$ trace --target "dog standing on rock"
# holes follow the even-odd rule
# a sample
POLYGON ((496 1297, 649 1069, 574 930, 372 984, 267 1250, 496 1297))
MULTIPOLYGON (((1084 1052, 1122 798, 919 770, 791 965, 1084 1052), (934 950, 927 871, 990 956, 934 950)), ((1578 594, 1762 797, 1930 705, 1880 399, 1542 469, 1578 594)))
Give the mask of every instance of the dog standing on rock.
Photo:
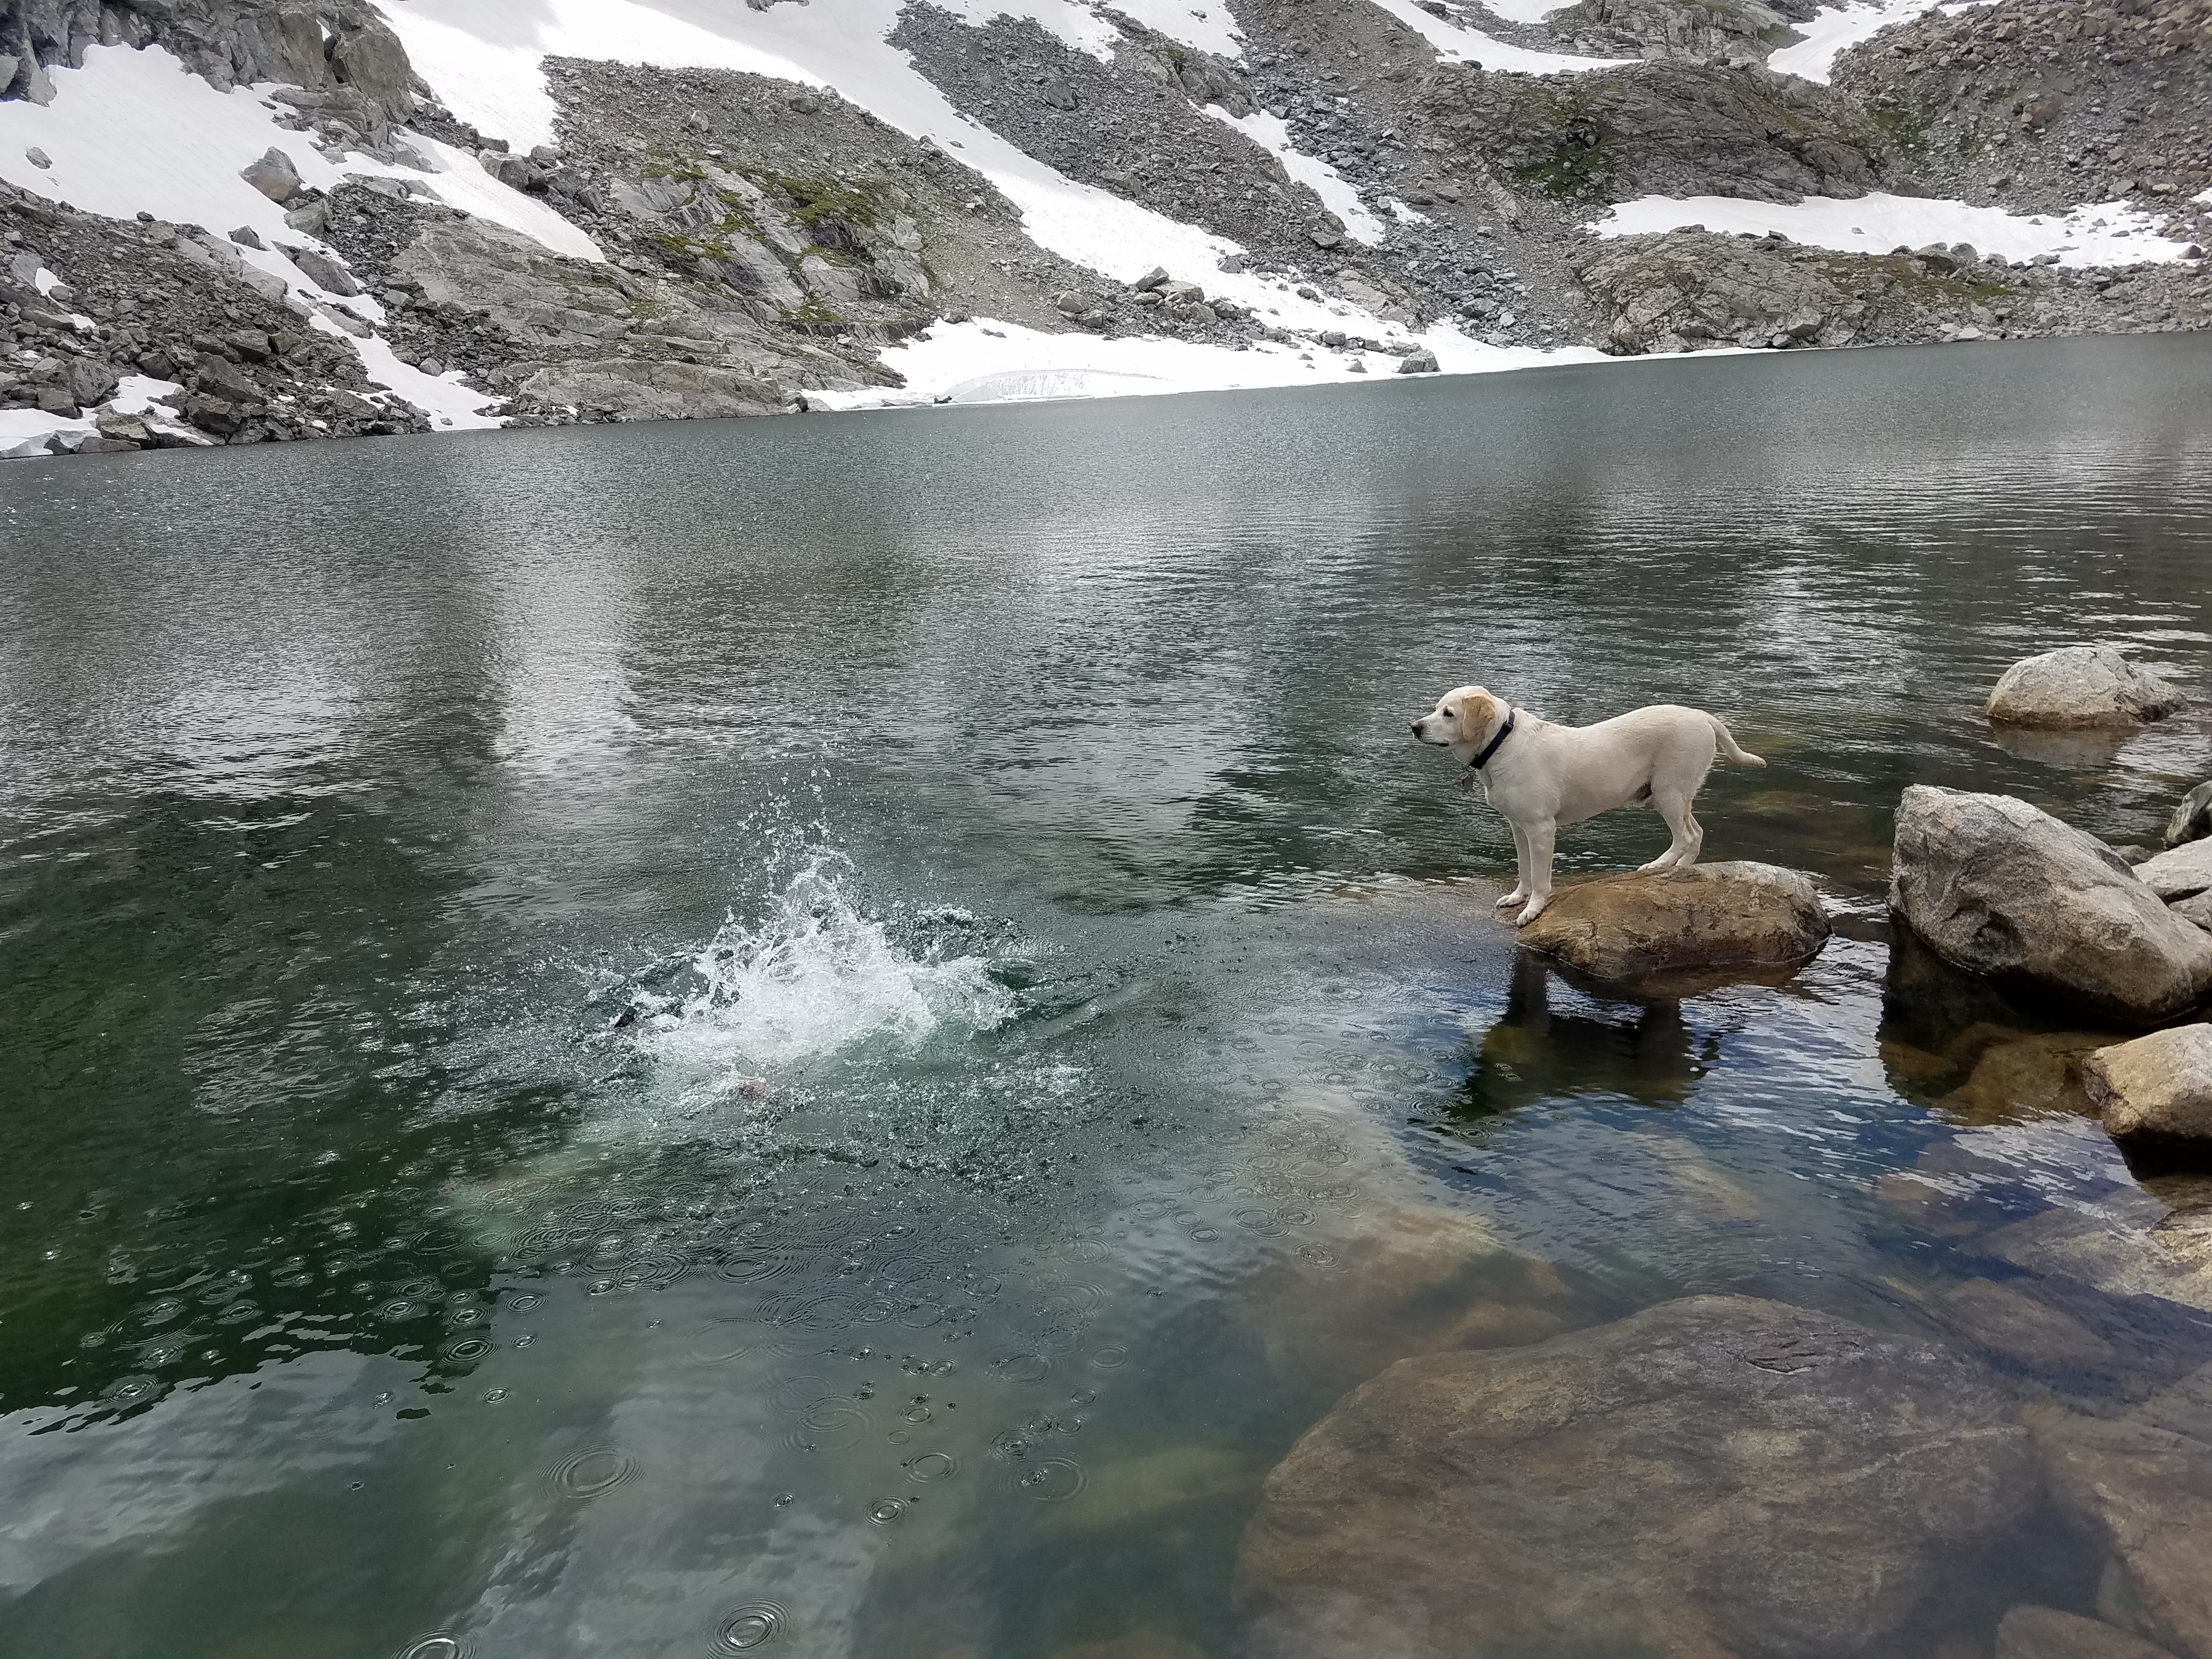
POLYGON ((1449 748, 1482 778, 1488 802, 1508 821, 1516 851, 1517 884, 1497 902, 1500 909, 1521 904, 1515 925, 1524 927, 1544 911, 1551 897, 1556 830, 1619 806, 1648 804, 1660 813, 1673 834, 1668 848, 1641 869, 1653 872, 1695 863, 1702 847, 1703 833, 1691 806, 1717 754, 1738 763, 1763 768, 1764 760, 1741 749, 1720 719, 1702 710, 1671 704, 1652 705, 1583 728, 1553 724, 1499 700, 1478 685, 1447 691, 1431 712, 1412 721, 1413 734, 1424 744, 1449 748))

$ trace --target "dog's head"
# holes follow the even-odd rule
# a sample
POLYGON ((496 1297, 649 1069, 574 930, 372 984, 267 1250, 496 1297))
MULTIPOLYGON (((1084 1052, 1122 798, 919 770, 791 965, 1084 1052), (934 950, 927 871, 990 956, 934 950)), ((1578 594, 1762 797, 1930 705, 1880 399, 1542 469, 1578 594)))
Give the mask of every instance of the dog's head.
POLYGON ((1419 742, 1438 746, 1473 745, 1482 741, 1497 717, 1498 701, 1480 686, 1465 685, 1445 693, 1431 711, 1411 722, 1412 732, 1419 742))

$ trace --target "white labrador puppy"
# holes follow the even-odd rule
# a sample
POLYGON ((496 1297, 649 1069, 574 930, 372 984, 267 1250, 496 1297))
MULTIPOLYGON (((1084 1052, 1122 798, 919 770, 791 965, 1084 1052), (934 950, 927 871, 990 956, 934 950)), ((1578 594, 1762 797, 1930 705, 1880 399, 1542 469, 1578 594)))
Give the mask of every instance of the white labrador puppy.
POLYGON ((1652 705, 1583 728, 1554 725, 1499 700, 1478 685, 1446 692, 1431 712, 1411 722, 1413 733, 1423 743, 1449 748, 1482 777, 1488 801, 1508 821, 1516 849, 1517 885, 1497 902, 1500 908, 1522 904, 1515 923, 1523 927, 1542 913, 1550 900, 1556 830, 1620 805, 1647 803, 1662 815, 1673 834, 1668 849, 1641 869, 1650 871, 1693 864, 1702 848, 1703 830, 1692 813, 1692 804, 1718 752, 1735 763, 1763 768, 1765 761, 1741 750, 1717 716, 1682 705, 1652 705))

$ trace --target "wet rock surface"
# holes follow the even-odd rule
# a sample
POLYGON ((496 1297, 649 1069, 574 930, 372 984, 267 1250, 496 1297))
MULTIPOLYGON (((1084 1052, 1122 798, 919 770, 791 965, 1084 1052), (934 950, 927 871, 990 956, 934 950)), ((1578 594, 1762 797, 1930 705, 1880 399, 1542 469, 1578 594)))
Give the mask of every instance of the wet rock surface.
POLYGON ((1958 966, 2119 1019, 2148 1025, 2185 1012, 2212 990, 2212 938, 2169 911, 2155 892, 2105 845, 2017 799, 1916 786, 1905 790, 1897 817, 1890 904, 1919 937, 1958 966))
POLYGON ((1270 1474, 1239 1559, 1236 1593, 1249 1659, 1533 1650, 1569 1629, 1594 1648, 1660 1655, 1856 1654, 1904 1629, 1940 1585, 1944 1558, 1994 1540, 2034 1502, 2033 1456, 2005 1400, 1972 1364, 1948 1349, 1772 1302, 1715 1296, 1666 1304, 1619 1322, 1527 1347, 1402 1360, 1346 1398, 1270 1474))
POLYGON ((2069 647, 2016 662, 2001 676, 1988 701, 1986 711, 1991 720, 2047 728, 2093 727, 2161 719, 2181 707, 2180 693, 2159 676, 2112 647, 2069 647))
POLYGON ((1718 862, 1660 872, 1602 877, 1559 890, 1547 910, 1517 934, 1521 945, 1558 960, 1591 980, 1630 986, 1676 975, 1708 975, 1717 970, 1771 971, 1794 969, 1818 952, 1832 931, 1813 883, 1802 873, 1753 862, 1718 862))

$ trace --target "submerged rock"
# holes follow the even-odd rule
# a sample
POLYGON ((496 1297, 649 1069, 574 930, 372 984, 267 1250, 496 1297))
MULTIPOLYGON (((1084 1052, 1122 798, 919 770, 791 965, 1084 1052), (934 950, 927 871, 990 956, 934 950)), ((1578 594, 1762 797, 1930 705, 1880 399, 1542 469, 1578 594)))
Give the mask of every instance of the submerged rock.
POLYGON ((2212 937, 2169 911, 2156 893, 2102 843, 2016 798, 1914 786, 1905 790, 1897 815, 1890 903, 1916 933, 1948 960, 2006 983, 2073 1001, 2140 1027, 2191 1008, 2212 987, 2212 937))
POLYGON ((2169 1651, 2111 1625, 2039 1606, 2021 1605, 2010 1609, 1999 1626, 1994 1659, 2173 1659, 2169 1651))
POLYGON ((1786 1654, 1806 1659, 1884 1650, 1941 1585, 1947 1553, 1984 1546, 2024 1515, 2035 1498, 2029 1441, 1985 1375, 1952 1351, 1804 1310, 1745 1297, 1692 1297, 1533 1346, 1402 1360, 1346 1398, 1270 1474, 1243 1546, 1234 1592, 1249 1659, 1398 1659, 1553 1650, 1717 1659, 1718 1655, 1786 1654))
POLYGON ((1662 975, 1709 974, 1716 970, 1787 970, 1801 965, 1820 950, 1832 931, 1810 879, 1801 873, 1765 864, 1740 860, 1604 877, 1560 890, 1545 912, 1519 933, 1519 942, 1601 982, 1632 984, 1662 975))
POLYGON ((1988 701, 1985 710, 1990 720, 2033 726, 2063 728, 2118 725, 2161 718, 2180 707, 2180 695, 2163 679, 2133 663, 2114 647, 2069 647, 2015 662, 1999 679, 1988 701))
POLYGON ((2133 1041, 2094 1051, 2083 1064, 2084 1077, 2106 1129, 2117 1138, 2133 1136, 2212 1142, 2212 1024, 2201 1023, 2155 1032, 2133 1041))
POLYGON ((2212 1572, 2206 1571, 2207 1540, 2212 1539, 2212 1368, 2207 1368, 2117 1419, 2095 1419, 2054 1410, 2038 1413, 2030 1420, 2049 1473, 2051 1495, 2063 1512, 2104 1547, 2109 1559, 2098 1596, 2099 1616, 2188 1659, 2212 1659, 2212 1572))

